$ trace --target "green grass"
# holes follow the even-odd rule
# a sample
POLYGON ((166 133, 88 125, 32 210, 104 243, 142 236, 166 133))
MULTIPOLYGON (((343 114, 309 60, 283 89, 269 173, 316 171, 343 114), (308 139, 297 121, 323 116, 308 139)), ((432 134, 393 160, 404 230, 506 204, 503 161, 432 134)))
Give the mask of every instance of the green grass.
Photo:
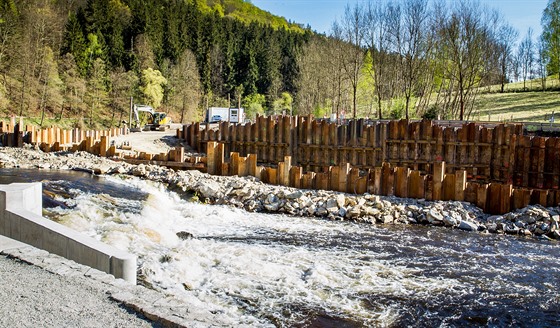
POLYGON ((555 121, 560 124, 560 91, 528 91, 526 92, 492 93, 480 94, 477 99, 471 119, 486 121, 511 121, 534 122, 547 122, 553 112, 555 112, 555 121))

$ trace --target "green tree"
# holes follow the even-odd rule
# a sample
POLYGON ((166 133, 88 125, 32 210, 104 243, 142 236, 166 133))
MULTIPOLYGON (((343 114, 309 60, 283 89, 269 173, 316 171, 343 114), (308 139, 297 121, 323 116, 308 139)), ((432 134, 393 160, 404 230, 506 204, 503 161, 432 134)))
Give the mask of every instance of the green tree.
POLYGON ((39 106, 41 111, 41 118, 40 125, 42 126, 47 108, 53 109, 62 104, 62 98, 61 91, 63 83, 59 76, 57 64, 54 58, 53 51, 48 47, 43 48, 43 56, 42 63, 39 74, 39 81, 41 85, 41 97, 39 106))
POLYGON ((543 13, 541 21, 543 28, 542 38, 546 49, 547 49, 549 61, 548 68, 548 72, 552 74, 557 73, 560 80, 560 0, 549 0, 549 2, 543 13))
POLYGON ((283 92, 280 98, 276 99, 273 103, 272 110, 274 114, 283 114, 292 115, 292 106, 293 100, 292 96, 288 93, 287 92, 283 92))
MULTIPOLYGON (((64 102, 69 111, 70 114, 79 114, 83 115, 82 111, 83 99, 86 88, 86 81, 80 76, 79 69, 72 53, 66 53, 59 62, 59 74, 64 84, 63 87, 64 102)), ((65 106, 61 106, 61 110, 59 116, 60 120, 63 116, 65 106)))
POLYGON ((198 112, 198 105, 200 101, 201 89, 196 62, 194 55, 190 50, 186 50, 180 57, 177 64, 172 67, 169 82, 171 89, 170 102, 176 107, 180 108, 180 122, 183 123, 186 118, 192 121, 196 120, 201 113, 198 112))
POLYGON ((142 71, 140 90, 142 94, 143 98, 146 103, 154 108, 158 108, 161 104, 163 100, 164 96, 164 87, 167 83, 167 79, 163 76, 159 70, 155 70, 151 68, 148 68, 142 71))
POLYGON ((92 125, 93 123, 94 116, 98 110, 102 110, 107 102, 107 78, 105 62, 101 58, 97 58, 93 63, 87 83, 87 90, 86 97, 90 111, 89 116, 89 124, 92 125))
POLYGON ((256 115, 263 115, 265 112, 265 107, 266 99, 264 95, 260 94, 252 94, 245 97, 242 102, 242 105, 245 110, 245 116, 250 119, 254 119, 256 115))
POLYGON ((109 97, 110 95, 109 106, 111 109, 111 119, 110 126, 118 125, 122 122, 124 117, 126 117, 129 109, 130 97, 133 97, 138 87, 139 79, 134 71, 126 71, 121 67, 114 70, 109 73, 110 81, 110 88, 109 97), (115 117, 118 113, 118 120, 115 125, 115 117))

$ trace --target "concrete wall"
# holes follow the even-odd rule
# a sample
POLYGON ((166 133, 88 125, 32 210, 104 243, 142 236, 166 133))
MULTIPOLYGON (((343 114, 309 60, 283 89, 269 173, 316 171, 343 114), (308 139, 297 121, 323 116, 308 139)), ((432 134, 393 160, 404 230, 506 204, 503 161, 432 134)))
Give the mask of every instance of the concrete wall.
POLYGON ((19 241, 75 261, 99 270, 103 271, 130 282, 136 285, 136 256, 130 254, 100 242, 57 223, 42 217, 42 183, 13 183, 9 185, 0 185, 0 234, 19 241))

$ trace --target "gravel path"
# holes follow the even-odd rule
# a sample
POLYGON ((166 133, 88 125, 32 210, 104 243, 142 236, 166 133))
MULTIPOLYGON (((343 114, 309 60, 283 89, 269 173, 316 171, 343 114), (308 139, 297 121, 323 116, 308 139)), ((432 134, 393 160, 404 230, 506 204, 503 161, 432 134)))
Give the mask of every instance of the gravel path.
POLYGON ((110 300, 103 285, 81 276, 61 276, 12 258, 0 255, 0 327, 152 327, 152 323, 136 314, 129 311, 114 301, 110 300))

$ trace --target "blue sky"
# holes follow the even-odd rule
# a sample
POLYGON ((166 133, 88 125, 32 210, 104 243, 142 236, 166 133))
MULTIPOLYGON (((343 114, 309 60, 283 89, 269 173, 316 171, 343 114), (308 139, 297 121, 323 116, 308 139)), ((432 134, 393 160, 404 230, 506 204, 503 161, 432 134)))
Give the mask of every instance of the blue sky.
MULTIPOLYGON (((282 16, 294 22, 306 25, 309 24, 313 30, 320 32, 328 32, 333 22, 343 14, 346 4, 354 5, 359 2, 364 3, 369 0, 262 0, 252 0, 251 2, 258 7, 279 16, 282 16)), ((497 9, 512 26, 518 30, 520 37, 525 36, 528 28, 532 26, 535 36, 540 35, 542 29, 540 23, 542 13, 549 0, 480 0, 481 3, 490 7, 497 9)))

